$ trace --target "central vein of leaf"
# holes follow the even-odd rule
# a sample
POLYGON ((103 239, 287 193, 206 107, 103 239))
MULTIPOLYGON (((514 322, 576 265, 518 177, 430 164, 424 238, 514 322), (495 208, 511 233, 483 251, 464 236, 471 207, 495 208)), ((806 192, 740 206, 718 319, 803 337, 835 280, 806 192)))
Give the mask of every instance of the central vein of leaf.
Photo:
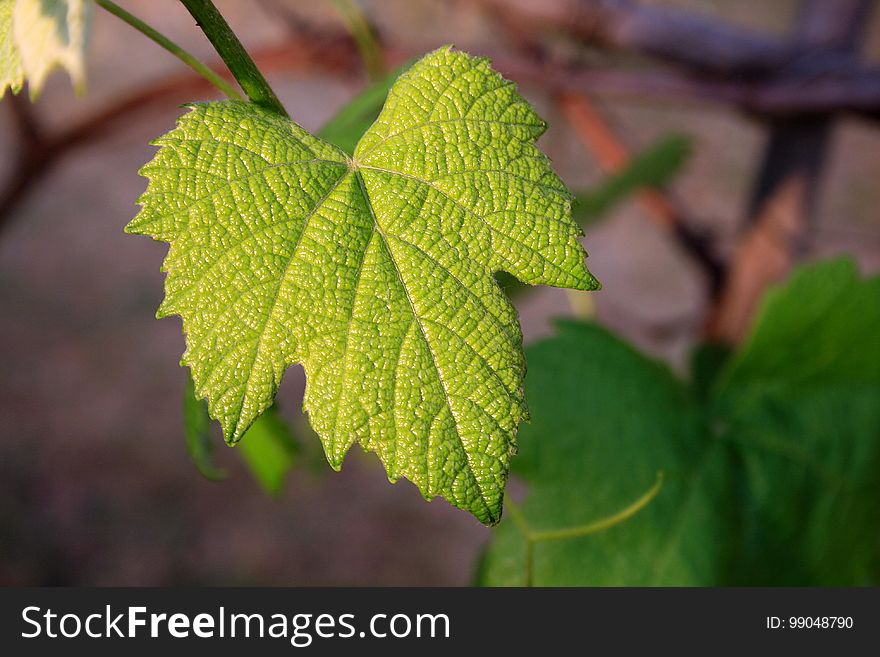
MULTIPOLYGON (((466 459, 470 473, 477 485, 482 503, 485 507, 486 512, 491 515, 491 508, 474 469, 471 456, 463 441, 459 427, 460 421, 436 354, 434 347, 429 339, 421 317, 390 246, 388 238, 379 224, 364 180, 355 161, 351 160, 349 165, 358 181, 361 192, 372 217, 374 229, 379 236, 393 266, 395 273, 409 304, 413 316, 422 338, 430 354, 432 363, 444 394, 444 400, 452 418, 455 429, 455 433, 466 459)), ((398 175, 395 171, 381 170, 394 175, 398 175)))

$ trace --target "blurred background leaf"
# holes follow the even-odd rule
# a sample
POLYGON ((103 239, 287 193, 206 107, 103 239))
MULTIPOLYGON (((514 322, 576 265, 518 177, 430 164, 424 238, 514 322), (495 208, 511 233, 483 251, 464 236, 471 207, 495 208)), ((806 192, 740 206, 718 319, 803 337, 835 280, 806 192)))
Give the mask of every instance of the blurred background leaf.
POLYGON ((643 357, 599 327, 564 323, 558 336, 531 347, 526 385, 533 421, 521 430, 521 456, 514 460, 515 470, 529 486, 522 512, 526 529, 514 510, 499 526, 483 562, 478 581, 490 585, 876 585, 880 580, 880 370, 880 278, 861 280, 851 260, 837 260, 799 269, 788 284, 769 293, 751 334, 741 351, 726 360, 722 351, 704 350, 696 382, 716 381, 710 395, 703 395, 680 382, 662 366, 643 357), (646 488, 656 470, 667 472, 666 484, 653 501, 627 521, 591 536, 551 542, 528 541, 529 531, 575 525, 621 509, 646 488))
POLYGON ((277 409, 277 405, 273 405, 257 419, 236 447, 254 478, 263 490, 271 496, 278 496, 283 489, 287 475, 296 462, 297 446, 291 435, 290 429, 280 416, 277 409))
POLYGON ((186 447, 190 457, 198 470, 206 479, 213 481, 223 480, 227 474, 213 463, 213 445, 211 438, 212 421, 208 413, 207 403, 195 397, 194 386, 191 377, 187 376, 187 380, 183 403, 184 433, 186 447))
POLYGON ((595 189, 578 192, 572 208, 573 217, 583 227, 591 224, 601 218, 617 204, 641 189, 648 187, 660 188, 666 185, 679 173, 691 154, 691 145, 688 139, 679 135, 670 135, 661 138, 633 157, 622 171, 605 179, 595 189))
MULTIPOLYGON (((234 449, 241 457, 254 479, 265 492, 275 497, 281 493, 287 475, 296 462, 298 447, 288 426, 278 413, 277 405, 273 405, 257 419, 234 449)), ((197 469, 207 480, 216 481, 226 478, 226 472, 215 465, 213 460, 214 448, 212 437, 214 426, 205 401, 196 399, 192 380, 188 377, 184 398, 184 433, 188 452, 197 469)))
POLYGON ((317 135, 342 149, 351 156, 359 139, 373 123, 379 115, 390 88, 397 78, 408 69, 412 60, 377 81, 372 83, 345 105, 318 131, 317 135))
POLYGON ((567 322, 559 325, 559 335, 528 348, 529 371, 525 382, 532 420, 520 429, 520 454, 513 460, 514 472, 529 485, 521 513, 532 531, 554 530, 592 522, 619 512, 648 491, 662 470, 664 483, 656 498, 629 520, 598 533, 574 539, 535 542, 530 547, 509 508, 495 533, 478 581, 485 585, 577 586, 600 585, 701 585, 712 581, 724 556, 724 539, 733 532, 727 451, 706 437, 696 399, 663 365, 644 357, 599 326, 567 322))
POLYGON ((861 279, 852 260, 840 259, 797 270, 786 285, 769 291, 750 337, 717 380, 714 411, 725 437, 740 455, 747 504, 743 504, 742 552, 737 559, 736 583, 749 584, 876 585, 880 580, 880 293, 880 278, 861 279))

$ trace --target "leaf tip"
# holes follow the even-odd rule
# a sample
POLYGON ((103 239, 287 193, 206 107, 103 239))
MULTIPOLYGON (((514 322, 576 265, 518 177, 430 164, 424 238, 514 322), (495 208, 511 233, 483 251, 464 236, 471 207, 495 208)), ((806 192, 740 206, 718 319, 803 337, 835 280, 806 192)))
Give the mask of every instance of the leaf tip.
POLYGON ((230 447, 234 447, 238 445, 249 427, 243 424, 240 417, 230 426, 227 426, 227 424, 221 420, 221 424, 223 432, 223 436, 225 444, 230 447))
POLYGON ((172 303, 166 293, 166 296, 160 304, 156 312, 156 319, 162 319, 174 315, 176 311, 174 309, 172 303))
POLYGON ((602 288, 602 284, 589 270, 585 268, 585 272, 584 283, 583 287, 578 288, 579 290, 588 291, 600 291, 602 288))
POLYGON ((488 527, 492 527, 498 524, 502 517, 502 500, 499 500, 498 504, 486 508, 485 514, 477 515, 478 520, 488 527))

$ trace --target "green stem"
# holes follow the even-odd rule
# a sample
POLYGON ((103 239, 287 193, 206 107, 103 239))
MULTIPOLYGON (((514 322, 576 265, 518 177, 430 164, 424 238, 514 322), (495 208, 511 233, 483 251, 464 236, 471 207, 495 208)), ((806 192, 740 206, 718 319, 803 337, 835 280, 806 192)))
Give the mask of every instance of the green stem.
POLYGON ((333 5, 355 42, 367 71, 370 81, 375 82, 381 79, 384 75, 384 64, 381 50, 378 44, 373 30, 360 7, 354 0, 333 0, 333 5))
POLYGON ((632 517, 648 505, 657 495, 663 486, 664 476, 661 470, 657 475, 654 485, 643 495, 637 500, 619 512, 595 522, 579 526, 557 530, 537 531, 532 531, 529 536, 530 540, 537 542, 563 540, 585 536, 603 531, 619 524, 632 517))
POLYGON ((194 70, 219 90, 230 98, 241 99, 241 96, 234 87, 206 65, 166 37, 110 0, 95 0, 96 4, 103 8, 146 36, 194 70))
POLYGON ((615 526, 631 518, 648 505, 659 494, 664 482, 664 471, 658 471, 655 482, 651 488, 638 499, 622 510, 610 516, 588 524, 555 530, 536 531, 531 528, 525 515, 512 501, 507 501, 506 506, 512 520, 525 541, 525 586, 533 586, 535 545, 541 542, 556 541, 582 537, 597 533, 615 526))
POLYGON ((255 104, 289 118, 286 111, 273 91, 225 20, 210 0, 181 0, 181 2, 196 20, 197 24, 212 44, 250 100, 255 104))

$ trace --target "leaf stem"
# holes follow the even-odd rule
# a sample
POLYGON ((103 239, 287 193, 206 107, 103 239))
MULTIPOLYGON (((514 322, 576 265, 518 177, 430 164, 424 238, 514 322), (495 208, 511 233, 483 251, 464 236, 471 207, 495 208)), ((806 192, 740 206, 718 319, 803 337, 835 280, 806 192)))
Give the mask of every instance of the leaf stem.
POLYGON ((96 4, 140 32, 190 67, 228 97, 236 99, 243 99, 238 91, 228 82, 206 65, 191 54, 144 22, 110 0, 95 0, 96 4))
POLYGON ((663 486, 665 476, 662 470, 657 472, 655 483, 638 499, 617 513, 594 522, 582 525, 555 530, 536 531, 531 528, 525 515, 520 508, 511 501, 506 501, 506 507, 510 513, 510 517, 525 541, 525 586, 533 587, 535 545, 541 542, 556 541, 582 537, 597 533, 615 526, 629 519, 647 506, 659 493, 663 486))
POLYGON ((562 540, 585 536, 605 530, 617 525, 630 518, 647 506, 657 495, 663 486, 664 474, 660 470, 652 487, 637 500, 622 510, 612 515, 594 522, 583 525, 558 530, 532 531, 529 537, 533 542, 562 540))
POLYGON ((181 2, 196 20, 197 24, 215 48, 251 102, 264 108, 289 118, 285 109, 245 49, 228 24, 210 0, 181 0, 181 2))
POLYGON ((357 47, 366 69, 371 82, 375 82, 381 79, 385 73, 382 53, 372 27, 358 4, 353 0, 331 0, 340 18, 347 28, 357 47))

